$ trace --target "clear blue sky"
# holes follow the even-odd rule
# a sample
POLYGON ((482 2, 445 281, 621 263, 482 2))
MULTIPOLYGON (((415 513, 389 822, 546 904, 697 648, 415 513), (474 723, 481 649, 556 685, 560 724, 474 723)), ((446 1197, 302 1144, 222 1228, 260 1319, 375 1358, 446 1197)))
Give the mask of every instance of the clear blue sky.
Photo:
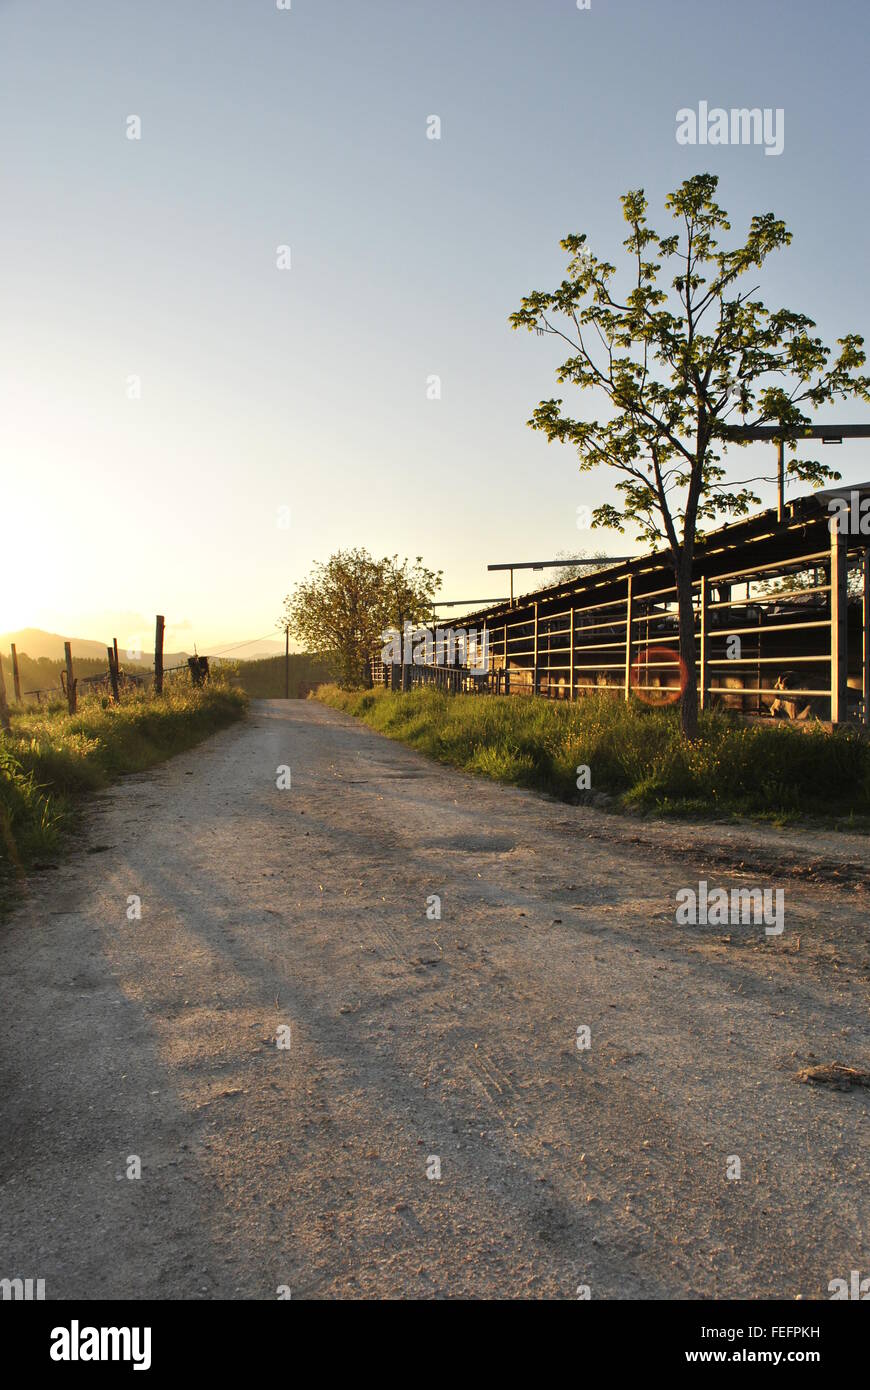
MULTIPOLYGON (((557 392, 552 342, 508 329, 507 317, 527 291, 556 284, 565 261, 558 242, 568 231, 587 231, 592 247, 614 260, 624 232, 618 196, 643 185, 657 217, 667 191, 702 168, 715 172, 737 236, 753 212, 775 210, 795 232, 793 247, 770 262, 761 284, 766 301, 810 312, 828 342, 847 331, 868 332, 866 120, 868 6, 855 0, 593 0, 589 12, 566 0, 303 0, 280 12, 271 0, 88 0, 78 3, 0 3, 0 124, 2 343, 5 562, 0 629, 32 623, 81 636, 127 635, 165 611, 171 644, 208 646, 269 631, 289 587, 336 547, 362 544, 374 553, 419 554, 445 572, 444 595, 479 598, 503 591, 486 562, 594 548, 634 549, 629 537, 576 531, 576 508, 608 495, 602 474, 579 475, 574 456, 524 426, 536 402, 557 392), (785 109, 785 151, 777 158, 756 147, 678 146, 674 114, 699 103, 785 109), (428 375, 442 377, 442 400, 426 400, 428 375), (292 270, 276 269, 276 247, 291 246, 292 270), (127 116, 142 118, 142 140, 126 139, 127 116), (441 117, 442 140, 426 139, 426 118, 441 117), (126 399, 129 376, 141 376, 141 400, 126 399), (279 507, 290 507, 290 529, 278 528, 279 507)), ((828 451, 848 481, 870 476, 862 445, 828 451)), ((870 418, 870 406, 849 405, 838 418, 870 418)))

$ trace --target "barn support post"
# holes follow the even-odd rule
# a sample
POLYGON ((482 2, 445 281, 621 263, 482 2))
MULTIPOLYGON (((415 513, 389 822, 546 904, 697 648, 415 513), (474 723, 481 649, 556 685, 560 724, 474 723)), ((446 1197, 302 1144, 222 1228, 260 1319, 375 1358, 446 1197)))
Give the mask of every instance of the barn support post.
POLYGON ((870 725, 870 549, 863 552, 861 569, 862 579, 862 723, 866 726, 870 725))
POLYGON ((538 672, 539 650, 539 604, 537 599, 534 604, 534 640, 533 663, 533 694, 537 695, 539 692, 539 677, 538 672))
POLYGON ((708 578, 702 577, 700 585, 700 679, 699 704, 700 709, 704 710, 707 704, 708 666, 709 648, 708 623, 709 583, 708 578))
POLYGON ((569 643, 569 655, 570 677, 569 699, 574 700, 574 680, 575 658, 574 612, 573 599, 570 610, 569 625, 569 630, 570 634, 569 643))
POLYGON ((624 685, 624 700, 628 703, 630 695, 630 684, 632 657, 632 637, 634 613, 633 588, 633 578, 630 573, 627 578, 626 617, 625 660, 624 685))
POLYGON ((830 614, 830 659, 831 721, 834 725, 847 719, 847 593, 846 540, 837 526, 832 526, 830 542, 830 593, 831 601, 830 614))
POLYGON ((862 679, 859 686, 862 691, 862 722, 865 728, 870 722, 870 550, 864 550, 860 567, 860 575, 862 575, 862 637, 862 679))

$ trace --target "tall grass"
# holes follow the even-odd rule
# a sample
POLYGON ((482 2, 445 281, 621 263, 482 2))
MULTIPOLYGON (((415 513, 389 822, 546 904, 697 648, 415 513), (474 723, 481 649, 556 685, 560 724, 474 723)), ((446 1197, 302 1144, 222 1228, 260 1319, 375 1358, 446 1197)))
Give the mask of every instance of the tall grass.
POLYGON ((784 723, 763 727, 723 714, 702 714, 699 738, 689 744, 681 738, 677 713, 595 695, 575 703, 495 696, 451 696, 427 687, 404 694, 383 691, 350 692, 326 685, 318 689, 316 698, 441 761, 512 784, 543 790, 569 802, 585 798, 577 789, 578 767, 589 766, 592 792, 610 793, 618 805, 679 813, 752 814, 779 818, 805 815, 870 816, 870 744, 856 731, 802 730, 784 723))
POLYGON ((103 696, 87 696, 80 700, 77 714, 71 717, 65 705, 13 706, 11 733, 0 733, 0 877, 12 868, 21 870, 55 847, 70 817, 76 798, 106 785, 120 775, 145 769, 195 744, 211 733, 241 716, 248 702, 244 693, 219 680, 198 691, 186 679, 174 681, 159 700, 146 693, 130 693, 116 706, 103 696))

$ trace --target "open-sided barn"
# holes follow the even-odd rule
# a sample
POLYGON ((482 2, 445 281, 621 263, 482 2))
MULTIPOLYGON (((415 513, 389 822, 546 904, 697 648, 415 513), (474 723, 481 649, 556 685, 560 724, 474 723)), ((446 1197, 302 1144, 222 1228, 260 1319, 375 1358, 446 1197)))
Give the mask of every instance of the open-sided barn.
MULTIPOLYGON (((868 720, 868 619, 870 615, 870 482, 856 487, 827 489, 794 499, 784 507, 782 521, 772 509, 724 526, 699 539, 694 568, 695 618, 699 657, 699 691, 702 707, 718 706, 751 715, 822 719, 836 723, 868 720)), ((677 602, 669 551, 660 550, 453 620, 488 635, 487 675, 411 666, 405 683, 433 680, 451 687, 572 700, 605 688, 627 700, 631 691, 656 703, 677 695, 679 688, 677 602)))

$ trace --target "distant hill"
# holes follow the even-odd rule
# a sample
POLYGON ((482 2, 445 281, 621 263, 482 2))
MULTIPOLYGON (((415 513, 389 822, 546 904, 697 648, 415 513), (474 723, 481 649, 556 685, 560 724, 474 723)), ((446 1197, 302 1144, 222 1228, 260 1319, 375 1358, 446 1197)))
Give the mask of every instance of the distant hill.
MULTIPOLYGON (((26 655, 34 661, 46 660, 55 662, 64 660, 64 642, 70 640, 73 660, 97 661, 105 664, 107 644, 89 639, 70 638, 33 628, 0 634, 0 651, 5 656, 9 655, 11 644, 15 644, 19 659, 26 655)), ((139 660, 129 657, 121 639, 119 648, 120 664, 134 667, 141 666, 151 669, 153 665, 153 651, 145 650, 139 660)), ((187 652, 166 652, 164 654, 164 667, 185 664, 188 658, 187 652)))
POLYGON ((71 648, 73 657, 96 659, 103 660, 106 656, 106 645, 99 642, 86 639, 68 639, 60 635, 33 628, 29 628, 0 635, 0 649, 7 655, 11 644, 15 644, 19 656, 26 654, 34 660, 45 658, 53 661, 64 660, 64 640, 71 640, 71 648))
MULTIPOLYGON (((8 655, 11 643, 15 644, 19 656, 26 654, 34 660, 46 659, 61 662, 64 658, 64 642, 70 639, 73 658, 105 660, 107 645, 90 639, 70 638, 33 627, 0 634, 0 650, 8 655)), ((226 659, 247 661, 284 654, 284 642, 263 639, 244 645, 234 641, 213 644, 209 650, 226 655, 226 659)), ((189 653, 165 651, 164 656, 164 667, 182 664, 187 661, 189 653)), ((140 661, 150 669, 153 665, 153 650, 144 650, 140 661)), ((119 636, 121 662, 135 664, 127 656, 123 645, 124 639, 119 636)))

